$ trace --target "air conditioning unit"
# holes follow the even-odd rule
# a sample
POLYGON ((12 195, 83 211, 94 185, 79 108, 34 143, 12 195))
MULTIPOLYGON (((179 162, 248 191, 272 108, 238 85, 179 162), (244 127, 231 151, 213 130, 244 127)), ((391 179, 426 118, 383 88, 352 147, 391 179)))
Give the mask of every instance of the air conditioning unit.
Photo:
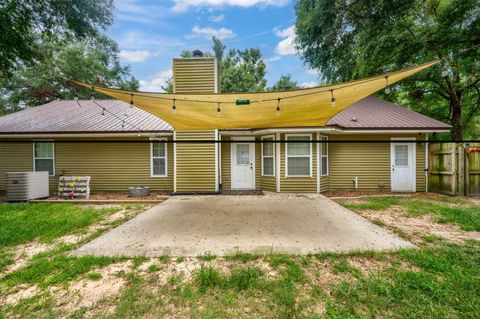
POLYGON ((7 172, 7 201, 26 201, 34 199, 48 198, 49 194, 49 178, 48 171, 43 171, 39 172, 7 172))

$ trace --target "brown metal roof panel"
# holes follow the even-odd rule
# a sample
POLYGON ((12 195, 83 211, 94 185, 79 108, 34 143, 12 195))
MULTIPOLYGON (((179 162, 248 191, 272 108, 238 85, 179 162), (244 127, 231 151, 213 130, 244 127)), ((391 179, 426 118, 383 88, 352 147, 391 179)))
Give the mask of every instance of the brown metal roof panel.
POLYGON ((355 103, 348 108, 340 112, 330 119, 327 125, 332 126, 339 126, 344 128, 361 129, 371 128, 410 129, 419 129, 423 128, 427 129, 450 129, 451 126, 421 114, 399 106, 395 104, 388 102, 373 96, 370 96, 355 103))
POLYGON ((163 131, 172 130, 172 127, 164 121, 146 112, 121 101, 115 100, 98 100, 97 102, 100 106, 89 100, 83 100, 79 101, 80 105, 75 101, 71 100, 58 100, 2 117, 0 117, 0 133, 21 133, 29 132, 33 133, 48 132, 114 132, 123 131, 127 132, 148 131, 163 131), (109 111, 102 116, 102 107, 109 111), (122 119, 125 119, 124 129, 122 127, 122 119), (114 116, 108 112, 113 112, 116 116, 114 116))

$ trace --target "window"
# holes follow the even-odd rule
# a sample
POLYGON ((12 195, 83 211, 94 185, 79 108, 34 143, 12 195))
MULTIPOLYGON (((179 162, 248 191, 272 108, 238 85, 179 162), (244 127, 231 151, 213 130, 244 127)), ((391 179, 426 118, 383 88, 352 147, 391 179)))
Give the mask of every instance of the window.
POLYGON ((328 176, 329 172, 328 171, 328 142, 327 144, 328 138, 329 137, 321 136, 320 139, 322 143, 320 145, 321 169, 321 176, 328 176))
POLYGON ((275 137, 271 136, 266 136, 268 137, 262 137, 262 141, 267 141, 263 143, 262 144, 262 176, 275 176, 274 171, 275 171, 274 166, 275 168, 274 162, 275 164, 275 155, 274 148, 275 144, 273 142, 275 137))
POLYGON ((408 167, 408 145, 395 145, 395 166, 402 167, 408 167))
POLYGON ((286 147, 286 176, 311 176, 311 135, 286 135, 287 142, 286 147), (296 142, 294 143, 288 143, 288 141, 296 142), (307 141, 303 143, 301 141, 307 141))
POLYGON ((151 145, 151 176, 158 177, 163 177, 167 176, 167 152, 166 143, 162 142, 152 142, 151 145))
POLYGON ((34 145, 34 171, 48 171, 50 176, 55 176, 54 155, 54 142, 36 142, 32 145, 34 145))

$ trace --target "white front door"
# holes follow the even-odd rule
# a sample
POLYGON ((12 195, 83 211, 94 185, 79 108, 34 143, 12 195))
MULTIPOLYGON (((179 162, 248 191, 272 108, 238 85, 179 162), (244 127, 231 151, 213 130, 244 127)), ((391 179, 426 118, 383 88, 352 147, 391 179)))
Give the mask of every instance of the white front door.
POLYGON ((391 143, 391 171, 392 169, 391 178, 391 187, 392 191, 415 191, 415 166, 416 162, 415 157, 415 143, 408 143, 391 143))
POLYGON ((254 155, 255 150, 254 143, 244 142, 238 142, 232 144, 232 189, 255 189, 255 169, 254 165, 255 153, 254 155))

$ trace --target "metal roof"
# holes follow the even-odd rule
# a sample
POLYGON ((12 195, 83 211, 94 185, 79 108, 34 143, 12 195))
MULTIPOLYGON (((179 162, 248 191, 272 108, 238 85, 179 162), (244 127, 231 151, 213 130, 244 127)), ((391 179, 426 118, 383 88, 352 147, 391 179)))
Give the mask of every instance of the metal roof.
POLYGON ((49 103, 4 116, 0 118, 0 133, 125 133, 143 131, 148 132, 171 131, 172 127, 166 122, 144 111, 119 100, 96 100, 100 107, 90 100, 79 100, 80 106, 75 100, 58 100, 49 103), (109 111, 102 114, 102 107, 109 111), (126 120, 122 128, 122 119, 126 120), (113 112, 116 116, 109 113, 113 112))
POLYGON ((351 129, 396 129, 400 130, 405 129, 450 129, 451 126, 421 114, 397 105, 374 96, 369 96, 353 104, 348 108, 338 113, 327 122, 327 126, 336 126, 351 129))
MULTIPOLYGON (((113 116, 107 112, 102 116, 102 109, 92 101, 86 100, 79 100, 81 107, 74 100, 58 100, 47 104, 31 108, 12 114, 0 117, 0 133, 6 134, 39 133, 122 133, 153 132, 172 131, 173 129, 168 123, 149 113, 118 100, 96 100, 100 105, 117 116, 113 116), (126 121, 122 129, 122 118, 126 121)), ((450 129, 452 126, 370 95, 337 114, 327 122, 327 126, 334 126, 349 129, 389 129, 393 130, 430 129, 450 129)))

